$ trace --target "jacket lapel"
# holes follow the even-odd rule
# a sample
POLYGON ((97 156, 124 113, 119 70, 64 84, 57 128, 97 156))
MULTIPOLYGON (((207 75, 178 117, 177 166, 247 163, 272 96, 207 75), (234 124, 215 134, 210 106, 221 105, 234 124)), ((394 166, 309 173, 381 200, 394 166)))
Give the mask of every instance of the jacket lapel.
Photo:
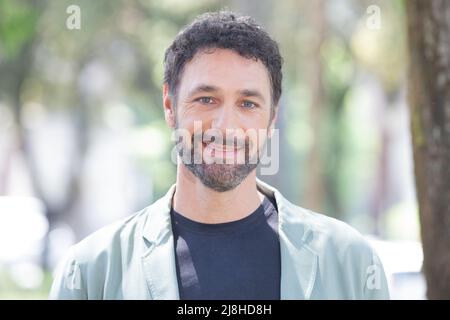
POLYGON ((163 198, 159 199, 154 205, 148 208, 147 219, 143 231, 143 236, 148 246, 144 252, 142 259, 144 273, 150 294, 152 299, 163 300, 179 300, 179 291, 176 273, 175 256, 173 235, 171 227, 170 212, 173 194, 175 190, 175 185, 172 186, 163 198))
POLYGON ((279 222, 278 226, 281 257, 281 279, 280 296, 282 300, 287 299, 310 299, 316 276, 318 260, 318 255, 308 244, 314 234, 308 226, 303 223, 301 214, 297 208, 282 196, 278 190, 263 182, 257 179, 258 189, 266 195, 275 198, 278 208, 279 222))
MULTIPOLYGON (((278 228, 279 234, 281 258, 281 285, 280 289, 281 299, 310 299, 316 276, 318 261, 318 254, 307 244, 313 235, 312 230, 302 222, 301 213, 274 188, 258 179, 257 186, 260 191, 268 196, 275 198, 277 204, 279 217, 279 224, 278 228)), ((148 245, 142 257, 142 261, 146 280, 152 299, 179 299, 179 291, 176 273, 174 242, 170 218, 170 211, 175 187, 174 183, 164 197, 148 208, 147 219, 143 229, 143 236, 148 245)))
POLYGON ((297 244, 289 233, 279 229, 280 239, 281 263, 281 283, 280 294, 282 300, 293 299, 310 299, 316 276, 317 264, 317 254, 307 246, 300 243, 297 244))

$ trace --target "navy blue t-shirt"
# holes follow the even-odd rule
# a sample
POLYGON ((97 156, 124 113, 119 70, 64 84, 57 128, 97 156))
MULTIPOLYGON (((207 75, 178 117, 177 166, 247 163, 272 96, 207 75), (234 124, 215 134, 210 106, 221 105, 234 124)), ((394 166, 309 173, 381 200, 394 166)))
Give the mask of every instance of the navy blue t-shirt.
POLYGON ((242 300, 253 299, 257 300, 280 299, 281 260, 278 233, 278 215, 275 203, 265 197, 260 206, 249 215, 239 220, 225 223, 213 224, 200 223, 189 219, 172 209, 171 216, 175 245, 176 267, 180 299, 235 299, 242 300))

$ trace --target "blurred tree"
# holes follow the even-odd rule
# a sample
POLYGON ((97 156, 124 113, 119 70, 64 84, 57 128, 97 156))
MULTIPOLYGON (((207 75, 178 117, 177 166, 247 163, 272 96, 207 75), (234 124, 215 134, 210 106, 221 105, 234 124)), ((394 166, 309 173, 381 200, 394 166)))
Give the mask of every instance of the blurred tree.
MULTIPOLYGON (((22 149, 25 156, 25 160, 31 165, 32 160, 29 156, 29 150, 25 134, 23 127, 21 94, 26 79, 29 73, 32 62, 32 48, 37 36, 35 31, 36 27, 37 19, 42 8, 36 4, 31 5, 27 3, 20 2, 14 2, 2 0, 0 3, 0 97, 7 101, 11 106, 15 125, 17 140, 17 148, 22 149)), ((0 181, 0 193, 4 193, 9 165, 10 158, 6 160, 1 175, 2 181, 0 181)), ((32 179, 33 184, 36 181, 32 179)))
POLYGON ((408 27, 410 60, 409 99, 411 111, 411 123, 414 152, 415 171, 421 223, 421 231, 424 254, 424 270, 427 283, 427 296, 431 299, 450 299, 450 293, 450 19, 450 2, 445 0, 426 1, 412 0, 407 2, 408 27))
MULTIPOLYGON (((27 86, 27 82, 32 76, 36 49, 42 40, 42 34, 37 27, 40 18, 47 7, 48 3, 44 1, 37 2, 33 1, 19 1, 15 2, 3 0, 0 3, 1 12, 0 25, 0 43, 1 55, 3 59, 0 63, 0 71, 1 97, 11 105, 14 120, 15 136, 15 143, 12 147, 11 154, 18 150, 24 157, 34 193, 44 203, 46 216, 51 227, 56 220, 63 218, 75 204, 78 197, 79 187, 79 168, 68 173, 70 177, 67 184, 67 192, 63 203, 55 203, 51 201, 51 196, 46 192, 45 182, 40 178, 41 174, 38 161, 34 152, 31 140, 31 133, 24 123, 24 101, 23 96, 27 86)), ((12 157, 8 157, 1 175, 4 180, 0 185, 5 186, 12 157)), ((80 161, 75 161, 83 158, 86 143, 79 143, 81 147, 72 163, 80 167, 80 161)), ((42 262, 46 267, 47 259, 48 239, 46 239, 42 262)), ((79 126, 78 137, 86 137, 86 125, 79 126)), ((85 139, 78 139, 78 142, 85 142, 85 139)), ((85 119, 86 115, 80 117, 85 119)))
POLYGON ((311 26, 315 35, 311 44, 310 58, 311 68, 309 74, 309 83, 311 95, 310 120, 313 132, 313 143, 311 144, 309 156, 309 170, 307 180, 308 186, 305 197, 305 203, 308 208, 317 211, 322 211, 323 207, 321 205, 324 200, 324 184, 323 163, 321 155, 321 134, 323 130, 322 125, 324 114, 325 101, 324 96, 323 75, 321 53, 322 46, 325 39, 325 32, 326 24, 325 19, 324 4, 323 0, 312 1, 310 10, 311 16, 311 26))
MULTIPOLYGON (((81 30, 66 29, 67 7, 73 3, 69 0, 57 2, 24 0, 15 1, 0 0, 0 102, 9 108, 14 119, 14 130, 7 155, 0 168, 0 194, 4 194, 7 188, 13 153, 23 156, 32 191, 43 203, 51 229, 59 222, 69 223, 79 240, 98 226, 89 224, 81 206, 86 190, 86 158, 93 148, 96 137, 96 132, 107 127, 105 119, 113 105, 122 104, 132 115, 133 122, 130 131, 148 133, 147 128, 153 128, 155 132, 166 130, 161 107, 162 65, 164 51, 180 28, 198 14, 204 11, 218 9, 219 3, 206 0, 187 3, 181 0, 171 0, 167 2, 148 2, 134 1, 120 2, 79 0, 76 4, 81 8, 81 30), (71 146, 70 155, 60 155, 69 159, 68 169, 58 173, 63 196, 57 198, 45 177, 46 172, 53 170, 53 163, 45 161, 34 137, 36 133, 33 123, 39 121, 29 105, 39 105, 41 114, 50 116, 60 114, 70 120, 68 126, 73 134, 67 144, 71 146)), ((148 142, 152 142, 154 135, 132 134, 134 144, 142 147, 132 150, 131 155, 138 164, 143 180, 151 180, 153 194, 146 194, 145 199, 135 205, 139 208, 151 200, 162 195, 173 181, 175 168, 169 160, 168 150, 152 155, 148 142)), ((56 145, 53 150, 57 159, 61 151, 56 145)), ((170 142, 168 135, 161 144, 168 146, 170 142)), ((44 251, 43 264, 47 260, 44 251)))

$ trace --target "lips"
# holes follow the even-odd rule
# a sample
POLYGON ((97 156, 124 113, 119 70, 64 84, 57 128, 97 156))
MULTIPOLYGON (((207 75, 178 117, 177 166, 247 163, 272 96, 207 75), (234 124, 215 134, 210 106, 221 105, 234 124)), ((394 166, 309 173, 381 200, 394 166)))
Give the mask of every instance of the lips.
POLYGON ((234 146, 228 146, 217 144, 213 142, 205 143, 204 141, 203 143, 205 150, 205 152, 209 153, 213 157, 217 156, 228 157, 234 157, 237 153, 238 151, 242 149, 242 147, 238 148, 234 146))
POLYGON ((206 146, 220 152, 230 152, 239 150, 241 148, 237 148, 234 146, 226 146, 222 144, 222 145, 211 142, 207 143, 205 143, 206 146))

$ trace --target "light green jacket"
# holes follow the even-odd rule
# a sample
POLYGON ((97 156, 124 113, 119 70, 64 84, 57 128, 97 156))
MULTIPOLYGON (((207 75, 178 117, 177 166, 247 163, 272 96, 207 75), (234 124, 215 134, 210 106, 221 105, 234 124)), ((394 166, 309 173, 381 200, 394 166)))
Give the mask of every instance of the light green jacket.
MULTIPOLYGON (((176 273, 173 235, 171 230, 170 211, 175 185, 172 186, 167 193, 153 204, 132 216, 99 230, 72 247, 58 268, 50 294, 50 299, 179 299, 179 294, 176 273)), ((299 207, 286 200, 278 190, 257 179, 258 190, 266 195, 275 199, 278 207, 279 217, 279 237, 281 253, 281 299, 389 299, 388 288, 383 268, 377 256, 366 240, 356 231, 346 224, 337 220, 299 207)))

